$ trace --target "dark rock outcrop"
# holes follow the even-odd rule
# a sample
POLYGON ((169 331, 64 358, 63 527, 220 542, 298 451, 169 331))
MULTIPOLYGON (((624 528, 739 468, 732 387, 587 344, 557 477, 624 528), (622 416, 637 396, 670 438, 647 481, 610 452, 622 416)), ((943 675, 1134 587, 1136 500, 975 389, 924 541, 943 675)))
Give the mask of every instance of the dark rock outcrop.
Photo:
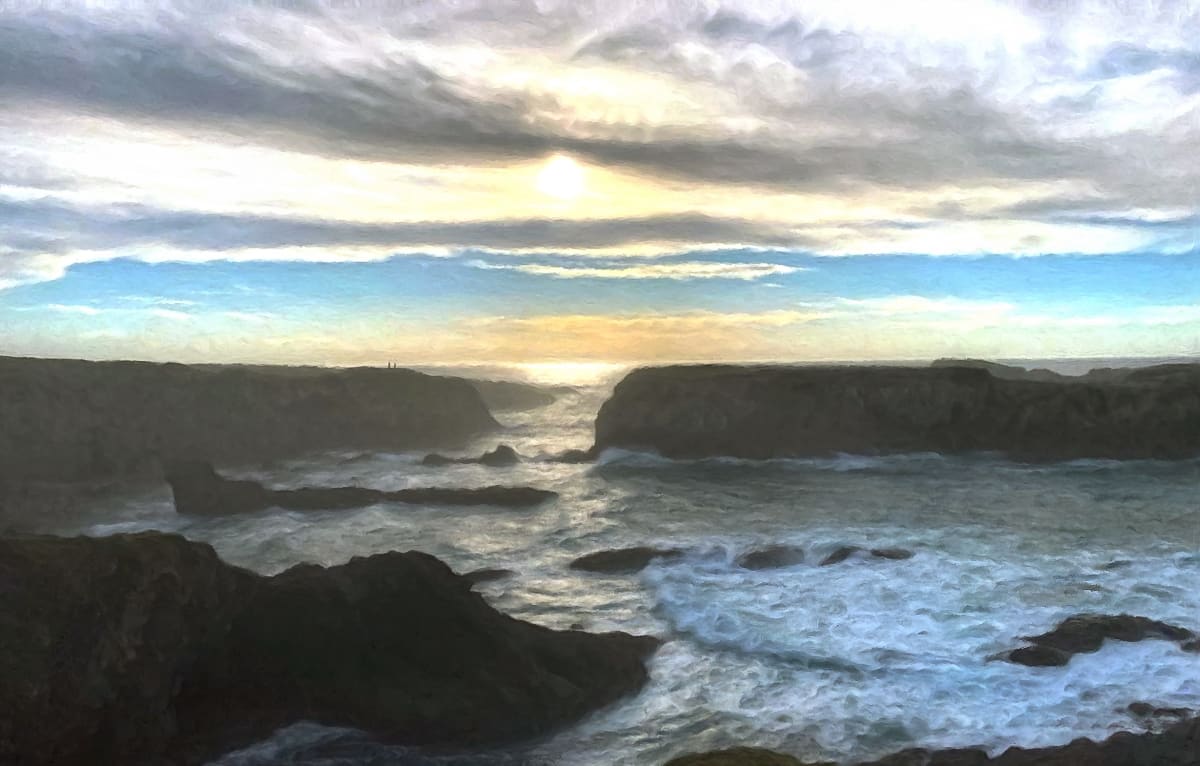
POLYGON ((1118 615, 1080 614, 1066 619, 1051 631, 1036 636, 1022 637, 1033 646, 1019 648, 1007 653, 1006 659, 1015 663, 1033 666, 1065 666, 1074 654, 1097 652, 1108 639, 1131 642, 1153 639, 1179 642, 1182 648, 1196 636, 1191 630, 1143 617, 1124 614, 1118 615))
POLYGON ((597 454, 596 450, 592 449, 583 450, 581 449, 568 449, 551 457, 550 460, 556 462, 574 464, 590 463, 595 461, 597 454))
POLYGON ((302 564, 274 577, 263 577, 222 563, 209 546, 158 532, 106 538, 0 538, 0 759, 0 763, 65 766, 195 764, 263 737, 278 727, 299 720, 355 727, 396 744, 472 746, 538 736, 636 690, 647 680, 643 661, 658 645, 654 638, 553 631, 504 616, 471 591, 471 584, 431 556, 415 552, 381 554, 329 568, 302 564))
POLYGON ((666 549, 640 546, 630 548, 598 551, 578 558, 571 562, 570 569, 609 574, 638 572, 650 564, 653 560, 661 558, 669 559, 681 556, 683 552, 677 549, 666 549))
POLYGON ((440 505, 492 505, 506 507, 531 507, 556 497, 554 492, 527 487, 492 486, 477 488, 415 488, 389 491, 357 487, 304 488, 285 490, 269 489, 254 481, 227 479, 219 475, 208 462, 201 461, 175 461, 168 464, 166 478, 172 489, 177 512, 186 515, 225 515, 253 512, 273 507, 295 510, 336 510, 362 507, 382 502, 440 505))
POLYGON ((518 382, 469 379, 470 385, 476 389, 489 409, 494 412, 505 411, 522 411, 536 409, 553 404, 557 399, 556 390, 518 382))
POLYGON ((726 455, 752 459, 833 455, 837 453, 882 454, 934 451, 945 454, 996 450, 1018 459, 1049 460, 1084 458, 1184 458, 1200 454, 1200 365, 1169 365, 1132 370, 1121 377, 1051 381, 998 378, 985 369, 965 367, 750 367, 706 365, 639 369, 620 382, 597 416, 595 449, 618 447, 655 450, 670 458, 693 458, 726 455))
POLYGON ((257 462, 333 448, 405 450, 458 445, 498 427, 477 391, 463 379, 437 377, 407 370, 364 368, 331 371, 311 368, 292 373, 291 368, 196 366, 134 362, 99 362, 0 357, 0 493, 0 510, 15 518, 39 510, 17 502, 26 487, 46 483, 78 483, 136 478, 149 480, 160 473, 163 460, 198 457, 225 463, 257 462))
POLYGON ((510 446, 501 444, 491 451, 487 452, 476 458, 452 458, 436 453, 432 453, 423 457, 422 464, 426 466, 442 466, 456 464, 479 464, 491 467, 507 467, 521 463, 520 455, 510 446))
POLYGON ((747 552, 739 556, 736 560, 737 565, 743 568, 751 570, 760 570, 790 567, 803 563, 805 559, 805 551, 798 546, 780 545, 769 546, 747 552))
MULTIPOLYGON (((971 748, 938 750, 916 749, 905 750, 875 761, 860 763, 856 766, 1197 766, 1200 762, 1200 719, 1194 718, 1177 723, 1162 731, 1141 733, 1119 732, 1101 742, 1079 739, 1062 746, 1031 749, 1012 747, 992 759, 984 750, 971 748)), ((669 761, 667 766, 816 766, 785 755, 751 748, 738 749, 686 756, 669 761)))

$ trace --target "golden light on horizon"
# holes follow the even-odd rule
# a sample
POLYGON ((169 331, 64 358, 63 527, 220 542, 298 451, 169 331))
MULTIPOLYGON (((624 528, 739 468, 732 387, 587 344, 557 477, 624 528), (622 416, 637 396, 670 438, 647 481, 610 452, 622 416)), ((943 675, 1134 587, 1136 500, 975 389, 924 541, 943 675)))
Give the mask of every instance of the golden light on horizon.
POLYGON ((585 172, 583 168, 569 156, 559 154, 550 158, 538 174, 536 182, 537 189, 544 194, 563 201, 572 201, 576 199, 584 192, 586 184, 585 172))

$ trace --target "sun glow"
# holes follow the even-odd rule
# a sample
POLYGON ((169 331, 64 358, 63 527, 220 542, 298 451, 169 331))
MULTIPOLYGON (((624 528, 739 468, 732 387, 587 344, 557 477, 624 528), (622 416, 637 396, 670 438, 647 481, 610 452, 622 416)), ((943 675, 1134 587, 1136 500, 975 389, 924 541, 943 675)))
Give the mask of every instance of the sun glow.
POLYGON ((576 200, 585 190, 585 173, 583 168, 570 157, 563 155, 555 155, 547 161, 545 165, 538 174, 536 184, 538 190, 544 194, 566 201, 576 200))

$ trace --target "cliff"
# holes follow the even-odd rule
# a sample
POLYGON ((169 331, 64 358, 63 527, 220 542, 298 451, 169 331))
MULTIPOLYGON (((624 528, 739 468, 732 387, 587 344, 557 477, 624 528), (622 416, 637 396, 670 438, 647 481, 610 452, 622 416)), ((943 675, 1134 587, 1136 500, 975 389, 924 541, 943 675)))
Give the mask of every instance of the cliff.
POLYGON ((837 453, 878 454, 933 451, 945 454, 996 450, 1018 459, 1051 460, 1086 458, 1185 458, 1200 454, 1200 365, 1166 365, 1132 370, 1103 378, 1040 380, 1000 377, 978 367, 750 367, 707 365, 639 369, 626 376, 597 415, 595 448, 619 447, 653 449, 668 457, 731 456, 754 459, 794 456, 822 456, 837 453))
POLYGON ((471 591, 471 582, 432 557, 418 552, 380 554, 329 568, 304 564, 268 578, 224 564, 210 547, 173 535, 145 533, 104 538, 0 538, 0 755, 0 763, 66 766, 101 764, 195 764, 264 737, 277 728, 299 720, 355 727, 397 744, 463 746, 505 742, 544 734, 640 688, 647 678, 643 660, 658 647, 654 638, 551 630, 504 616, 471 591))
POLYGON ((457 444, 497 426, 476 390, 462 379, 436 377, 407 370, 364 368, 285 375, 252 368, 0 357, 0 475, 8 481, 83 481, 137 475, 157 475, 161 459, 199 457, 223 463, 267 460, 330 447, 405 449, 457 444))

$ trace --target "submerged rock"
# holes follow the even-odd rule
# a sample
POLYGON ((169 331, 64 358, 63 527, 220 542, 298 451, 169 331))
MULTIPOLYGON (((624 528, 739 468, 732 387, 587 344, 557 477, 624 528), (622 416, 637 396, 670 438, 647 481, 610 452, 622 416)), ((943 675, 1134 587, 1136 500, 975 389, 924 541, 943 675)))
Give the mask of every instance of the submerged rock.
POLYGON ((856 546, 841 546, 829 554, 818 564, 823 567, 832 565, 844 562, 852 556, 863 551, 862 547, 856 546))
POLYGON ((380 554, 330 568, 303 564, 268 578, 222 563, 210 546, 172 535, 145 533, 104 538, 0 538, 0 743, 0 762, 35 766, 92 766, 96 764, 199 764, 299 720, 359 728, 394 744, 474 746, 542 735, 642 687, 647 677, 643 661, 659 644, 654 638, 551 630, 504 616, 471 591, 469 583, 435 558, 417 552, 380 554))
POLYGON ((485 453, 477 458, 452 458, 436 453, 431 453, 423 458, 422 465, 429 466, 442 466, 456 464, 479 464, 491 467, 508 467, 520 463, 521 459, 518 453, 510 446, 502 444, 491 451, 485 453))
MULTIPOLYGON (((1119 732, 1100 742, 1080 738, 1062 746, 1031 749, 1012 747, 992 758, 982 749, 966 748, 938 750, 908 749, 874 761, 860 763, 856 766, 1196 766, 1200 761, 1200 719, 1193 718, 1175 724, 1162 731, 1141 733, 1119 732)), ((809 766, 789 756, 752 748, 737 748, 732 750, 686 756, 669 761, 667 766, 809 766)))
POLYGON ((838 564, 860 554, 867 555, 874 558, 896 561, 910 559, 914 554, 911 550, 899 548, 881 548, 865 549, 859 546, 842 546, 836 549, 828 555, 820 562, 820 566, 828 566, 838 564))
POLYGON ((643 569, 656 559, 661 558, 671 559, 681 556, 683 552, 677 549, 665 549, 639 546, 630 548, 599 551, 575 559, 570 565, 570 569, 601 573, 634 573, 643 569))
POLYGON ((910 550, 899 548, 875 548, 868 551, 872 557, 890 560, 906 560, 913 557, 914 553, 910 550))
POLYGON ((274 507, 292 510, 336 510, 354 508, 385 502, 442 505, 492 505, 506 507, 531 507, 558 496, 554 492, 527 487, 492 486, 477 488, 416 488, 388 491, 357 487, 306 488, 287 490, 272 490, 252 481, 227 479, 219 475, 209 463, 201 461, 174 461, 167 466, 166 478, 172 489, 177 512, 186 515, 226 515, 252 512, 274 507))
POLYGON ((728 456, 755 459, 863 454, 1000 452, 1022 460, 1066 460, 1080 458, 1186 458, 1200 455, 1200 365, 1170 365, 1132 370, 1123 375, 1053 380, 1009 379, 971 366, 917 367, 807 367, 702 365, 636 369, 622 380, 596 416, 595 448, 651 449, 668 458, 728 456))
POLYGON ((473 585, 505 579, 512 577, 515 573, 513 570, 501 568, 487 568, 472 571, 459 575, 464 579, 473 585))
POLYGON ((1144 701, 1129 703, 1127 709, 1131 714, 1140 718, 1168 718, 1185 719, 1193 715, 1193 711, 1187 708, 1175 707, 1160 707, 1144 701))
POLYGON ((1124 614, 1119 615, 1080 614, 1066 619, 1050 632, 1023 638, 1034 646, 1016 649, 1007 654, 1007 659, 1018 664, 1043 666, 1066 665, 1074 654, 1097 652, 1108 639, 1131 642, 1153 639, 1179 642, 1182 649, 1195 635, 1191 630, 1143 617, 1124 614))
POLYGON ((738 557, 736 561, 737 565, 743 568, 753 570, 761 570, 790 567, 803 563, 805 559, 804 549, 797 546, 785 545, 773 545, 747 552, 738 557))
POLYGON ((739 747, 719 751, 681 756, 668 761, 666 766, 834 766, 834 764, 814 764, 803 762, 793 757, 763 749, 746 747, 739 747))

